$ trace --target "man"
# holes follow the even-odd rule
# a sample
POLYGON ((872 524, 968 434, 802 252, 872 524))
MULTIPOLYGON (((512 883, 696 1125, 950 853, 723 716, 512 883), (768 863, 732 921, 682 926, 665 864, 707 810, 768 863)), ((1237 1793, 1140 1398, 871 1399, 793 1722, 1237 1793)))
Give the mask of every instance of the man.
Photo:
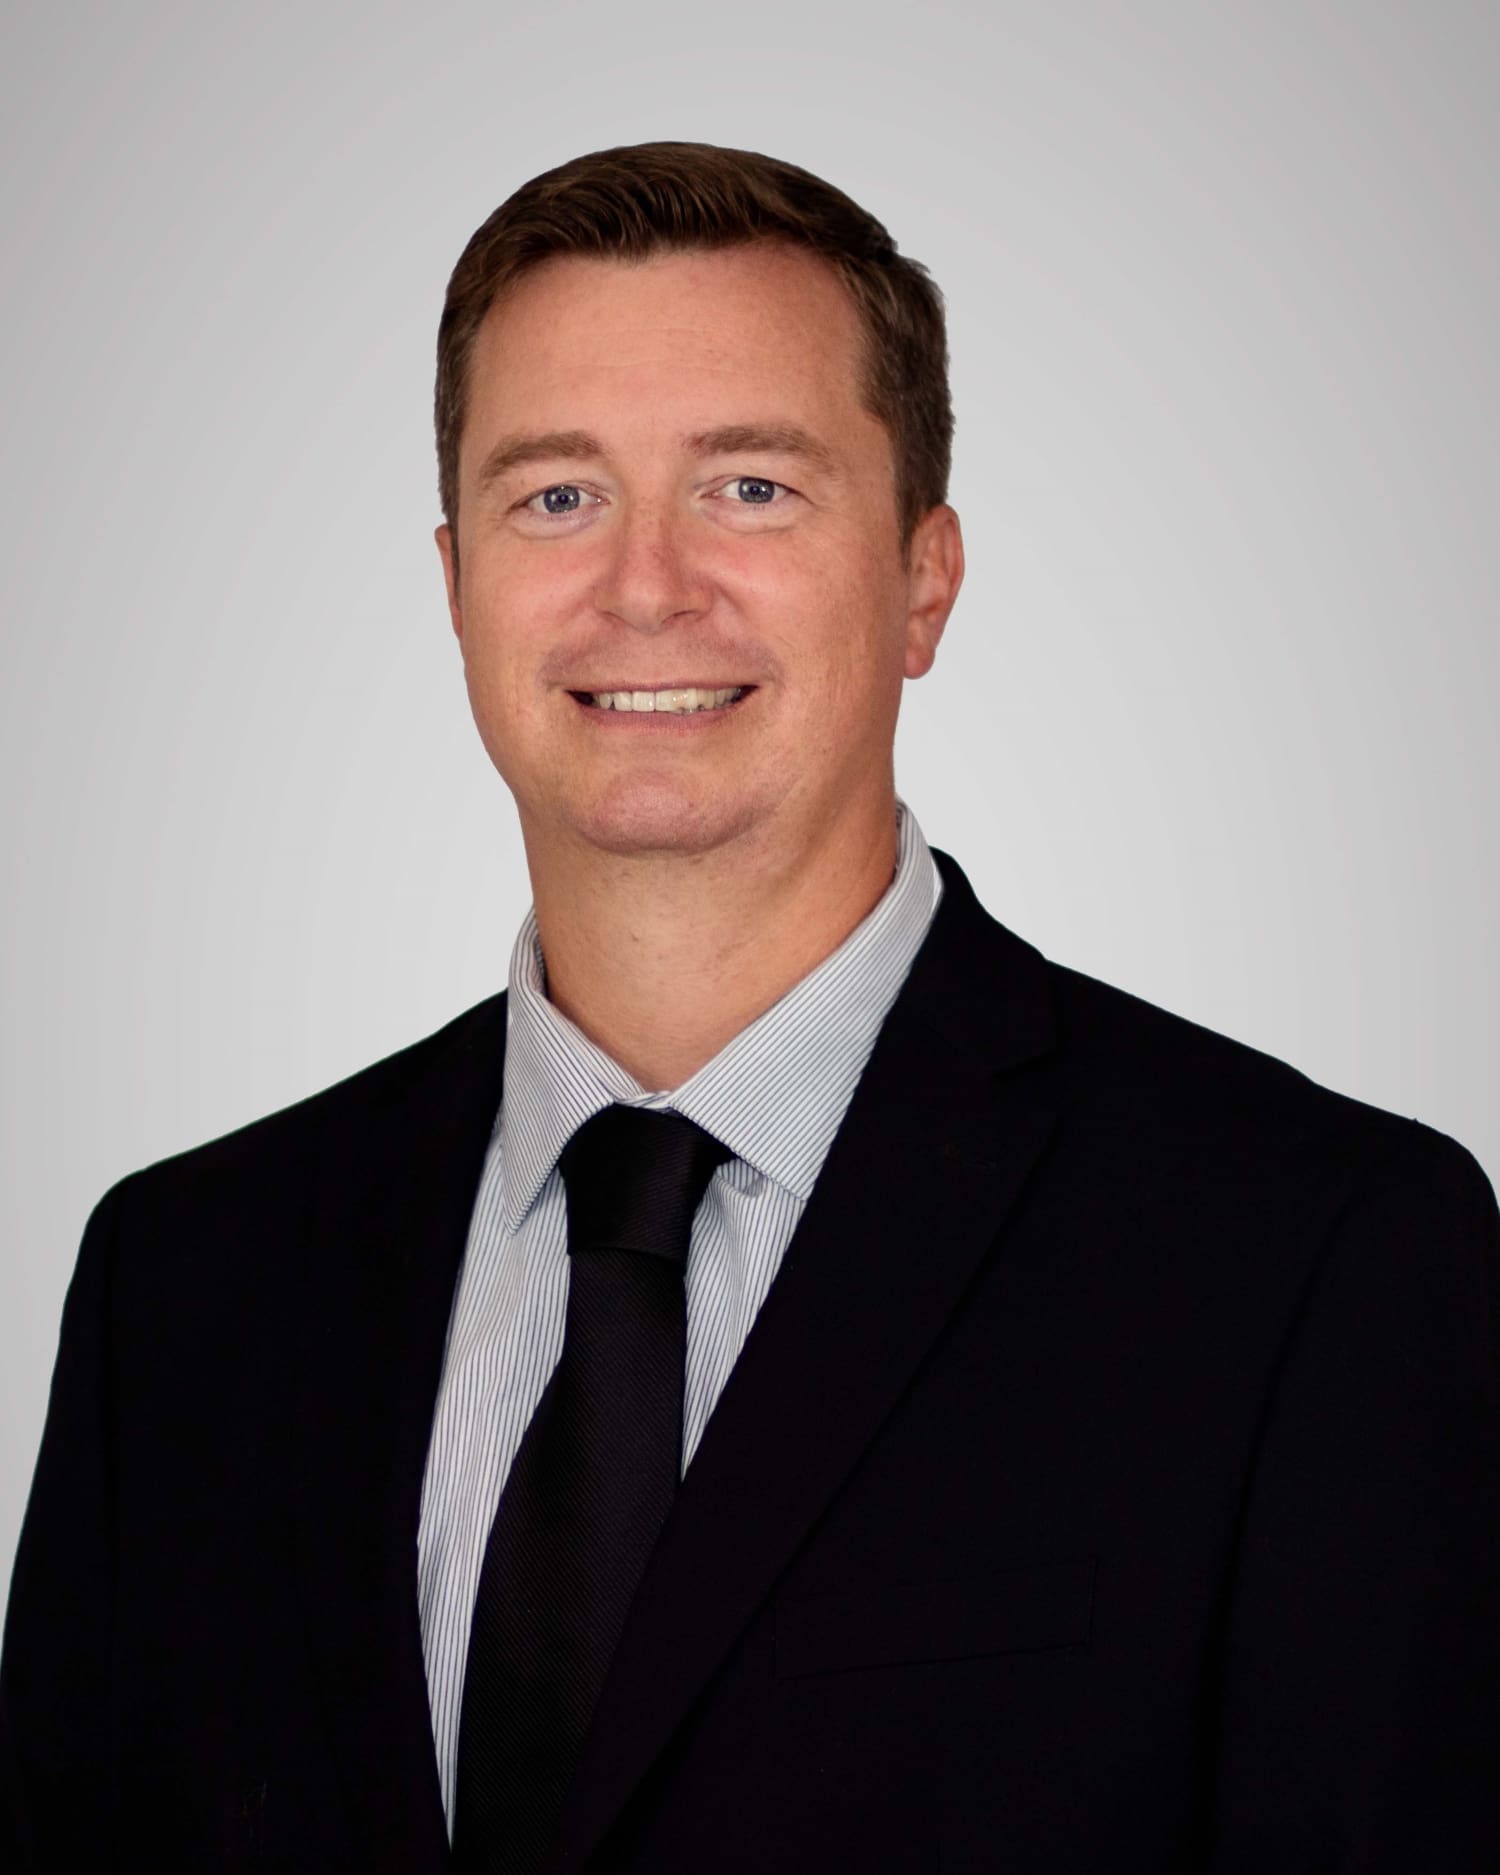
POLYGON ((1317 1088, 1290 1069, 1051 963, 991 919, 895 796, 891 749, 901 684, 929 669, 961 579, 940 299, 869 215, 805 172, 754 154, 669 143, 588 156, 527 184, 475 234, 452 279, 439 342, 440 551, 476 725, 520 812, 535 903, 512 956, 509 994, 304 1104, 123 1181, 93 1213, 67 1307, 46 1433, 14 1577, 0 1693, 6 1868, 759 1871, 1491 1872, 1500 1865, 1500 1221, 1485 1176, 1452 1140, 1317 1088))

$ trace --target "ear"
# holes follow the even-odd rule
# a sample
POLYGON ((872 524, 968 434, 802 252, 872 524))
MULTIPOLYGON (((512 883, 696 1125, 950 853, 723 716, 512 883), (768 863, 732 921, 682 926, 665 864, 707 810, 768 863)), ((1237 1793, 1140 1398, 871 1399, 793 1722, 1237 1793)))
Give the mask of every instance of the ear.
POLYGON ((456 637, 462 642, 462 618, 459 596, 456 545, 452 530, 446 522, 436 528, 435 538, 442 562, 451 624, 456 637))
POLYGON ((965 560, 959 519, 954 509, 943 503, 925 513, 914 530, 908 558, 908 610, 906 632, 905 677, 920 678, 931 668, 944 629, 964 578, 965 560))

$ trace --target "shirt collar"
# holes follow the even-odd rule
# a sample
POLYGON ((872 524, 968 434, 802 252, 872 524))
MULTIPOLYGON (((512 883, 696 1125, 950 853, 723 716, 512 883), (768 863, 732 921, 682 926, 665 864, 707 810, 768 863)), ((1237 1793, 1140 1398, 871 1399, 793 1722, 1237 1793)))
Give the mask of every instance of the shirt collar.
POLYGON ((886 1015, 926 934, 943 887, 928 846, 910 809, 898 800, 898 854, 893 882, 869 914, 832 953, 675 1090, 650 1094, 547 999, 542 951, 533 910, 526 914, 510 962, 501 1152, 505 1218, 513 1232, 536 1202, 569 1138, 592 1114, 612 1103, 676 1110, 699 1124, 754 1169, 806 1202, 886 1015))

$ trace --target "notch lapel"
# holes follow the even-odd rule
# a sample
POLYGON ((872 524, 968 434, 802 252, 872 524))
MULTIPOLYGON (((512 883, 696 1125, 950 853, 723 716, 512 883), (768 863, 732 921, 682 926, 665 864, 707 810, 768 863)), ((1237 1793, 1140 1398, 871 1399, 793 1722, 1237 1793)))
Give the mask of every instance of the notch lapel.
POLYGON ((983 912, 956 863, 938 852, 945 891, 932 927, 882 1030, 777 1276, 714 1411, 632 1606, 565 1809, 547 1875, 577 1875, 897 1401, 980 1265, 1051 1132, 1055 1115, 1040 1075, 1025 1068, 1053 1046, 1053 1015, 1045 961, 983 912))
POLYGON ((417 1603, 417 1540, 421 1486, 450 1310, 483 1161, 500 1100, 505 1034, 504 996, 477 1006, 415 1051, 402 1079, 371 1100, 338 1112, 321 1144, 316 1193, 304 1265, 296 1544, 308 1631, 330 1736, 351 1816, 367 1836, 359 1866, 375 1875, 422 1875, 448 1866, 448 1847, 434 1751, 417 1603))

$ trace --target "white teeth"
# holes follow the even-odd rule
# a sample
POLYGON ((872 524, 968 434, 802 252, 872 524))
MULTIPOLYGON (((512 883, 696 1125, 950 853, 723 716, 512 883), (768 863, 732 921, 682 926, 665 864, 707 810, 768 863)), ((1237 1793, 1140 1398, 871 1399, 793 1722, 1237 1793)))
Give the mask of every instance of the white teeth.
POLYGON ((623 691, 600 693, 589 693, 591 702, 598 708, 638 712, 691 713, 722 707, 744 695, 744 687, 731 687, 716 689, 686 687, 649 691, 623 691))

